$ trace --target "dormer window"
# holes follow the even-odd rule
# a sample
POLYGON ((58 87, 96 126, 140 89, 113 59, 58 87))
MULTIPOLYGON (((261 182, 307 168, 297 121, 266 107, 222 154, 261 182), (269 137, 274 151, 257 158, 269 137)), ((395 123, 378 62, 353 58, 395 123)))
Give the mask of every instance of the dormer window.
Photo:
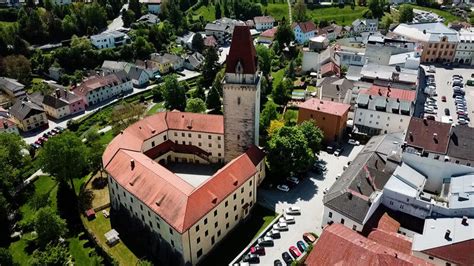
POLYGON ((236 65, 235 70, 236 74, 242 74, 243 72, 243 68, 240 60, 239 60, 236 65))

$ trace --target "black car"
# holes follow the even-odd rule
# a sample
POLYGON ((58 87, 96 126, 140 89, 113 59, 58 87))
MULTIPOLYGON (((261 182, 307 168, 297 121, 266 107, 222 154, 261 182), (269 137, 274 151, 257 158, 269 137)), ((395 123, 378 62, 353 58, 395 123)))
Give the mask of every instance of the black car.
POLYGON ((450 114, 450 110, 447 108, 444 109, 445 115, 449 116, 450 114))
POLYGON ((287 265, 291 265, 292 261, 293 263, 293 258, 291 256, 288 252, 284 252, 283 254, 282 252, 282 257, 285 262, 287 265))
POLYGON ((283 266, 282 262, 280 261, 282 260, 276 259, 278 260, 274 260, 274 266, 283 266))
POLYGON ((259 263, 260 261, 259 256, 255 254, 247 254, 242 260, 243 262, 254 263, 259 263))

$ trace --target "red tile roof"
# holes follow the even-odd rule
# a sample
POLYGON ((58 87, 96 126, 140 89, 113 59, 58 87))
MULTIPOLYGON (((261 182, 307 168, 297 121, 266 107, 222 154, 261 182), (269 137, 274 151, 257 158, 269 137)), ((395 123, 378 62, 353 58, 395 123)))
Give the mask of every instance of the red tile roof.
POLYGON ((226 59, 226 73, 235 73, 236 69, 237 63, 240 62, 243 68, 243 74, 255 74, 257 70, 258 62, 256 52, 250 32, 249 26, 235 26, 232 38, 232 41, 230 49, 229 54, 226 59))
POLYGON ((217 41, 214 36, 210 35, 212 36, 206 36, 204 40, 204 45, 208 47, 213 47, 217 46, 217 41))
POLYGON ((10 119, 6 118, 4 118, 0 117, 0 129, 6 129, 5 126, 6 124, 8 128, 16 127, 16 126, 15 122, 10 119))
POLYGON ((254 22, 257 23, 274 23, 275 21, 275 19, 273 17, 269 16, 256 16, 258 17, 254 17, 254 22))
POLYGON ((368 89, 364 89, 362 91, 361 89, 359 93, 371 95, 375 95, 382 96, 393 99, 398 99, 408 101, 415 101, 416 97, 416 91, 414 90, 408 90, 392 88, 382 86, 373 85, 368 89))
POLYGON ((331 61, 321 66, 321 75, 323 76, 327 76, 334 75, 339 76, 339 70, 337 65, 331 61))
POLYGON ((264 159, 266 155, 264 151, 260 148, 254 145, 251 145, 247 151, 246 152, 246 153, 254 165, 256 166, 264 159))
POLYGON ((428 152, 432 152, 442 154, 446 154, 448 147, 450 137, 451 125, 449 124, 431 120, 412 117, 410 121, 405 139, 407 145, 413 147, 420 148, 428 152))
POLYGON ((321 100, 314 98, 312 98, 297 106, 300 108, 316 111, 330 114, 339 116, 343 116, 350 109, 350 105, 342 103, 330 101, 321 100))
POLYGON ((474 240, 469 240, 453 244, 435 248, 423 251, 425 253, 431 256, 437 257, 455 264, 463 266, 470 266, 474 265, 474 240))
POLYGON ((303 33, 307 33, 312 31, 316 31, 317 28, 314 22, 312 21, 308 21, 306 22, 298 22, 300 23, 294 22, 292 25, 292 29, 294 29, 298 25, 303 33))
POLYGON ((86 79, 78 86, 74 88, 71 89, 72 92, 77 95, 81 95, 82 96, 87 95, 87 93, 96 89, 109 85, 115 84, 119 84, 123 83, 123 82, 116 73, 113 73, 108 75, 102 76, 93 76, 86 79))
POLYGON ((325 228, 321 236, 316 243, 312 251, 307 258, 305 262, 306 265, 350 265, 352 266, 363 265, 433 265, 428 262, 408 254, 403 253, 394 249, 380 244, 372 240, 366 238, 354 231, 340 224, 333 224, 325 228))
POLYGON ((260 37, 273 38, 274 38, 278 28, 277 27, 273 27, 273 28, 266 30, 260 34, 260 37))
POLYGON ((375 229, 369 234, 368 239, 372 240, 380 244, 406 254, 411 254, 412 246, 412 241, 408 238, 396 232, 390 232, 379 229, 375 229))
POLYGON ((394 233, 398 232, 398 231, 400 227, 400 223, 391 217, 386 213, 385 212, 379 220, 376 228, 387 232, 394 232, 394 233))

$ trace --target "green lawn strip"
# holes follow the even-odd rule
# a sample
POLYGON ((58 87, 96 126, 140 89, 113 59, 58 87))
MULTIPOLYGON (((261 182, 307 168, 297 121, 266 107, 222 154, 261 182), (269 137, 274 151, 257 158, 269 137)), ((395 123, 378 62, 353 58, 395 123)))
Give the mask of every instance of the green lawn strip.
POLYGON ((307 86, 307 91, 311 93, 312 92, 316 92, 317 90, 318 89, 314 86, 307 86))
POLYGON ((160 102, 160 103, 153 104, 155 105, 147 111, 147 115, 151 115, 154 114, 159 111, 159 110, 164 108, 164 102, 160 102))
POLYGON ((207 21, 214 21, 215 19, 215 6, 213 5, 208 5, 206 6, 202 5, 201 7, 194 11, 193 12, 193 19, 197 20, 201 15, 207 21))
POLYGON ((257 204, 252 211, 252 214, 247 221, 240 224, 231 232, 225 238, 200 264, 203 265, 228 265, 254 238, 260 232, 276 217, 276 213, 273 211, 261 206, 257 204))
POLYGON ((273 79, 273 88, 275 88, 283 79, 285 73, 285 69, 284 68, 272 73, 271 74, 271 75, 273 79))
POLYGON ((138 259, 122 241, 112 247, 111 247, 106 244, 106 240, 104 234, 110 230, 111 228, 110 220, 105 218, 101 213, 98 213, 93 221, 88 221, 85 217, 81 216, 81 218, 86 227, 93 233, 99 243, 106 252, 119 262, 119 265, 136 265, 138 259))
POLYGON ((95 250, 91 247, 85 247, 85 244, 89 241, 87 240, 82 240, 81 241, 80 236, 75 236, 75 237, 67 239, 69 243, 69 246, 70 254, 74 259, 75 266, 76 265, 82 265, 87 266, 92 264, 92 261, 88 254, 95 250))
POLYGON ((311 18, 319 21, 323 20, 330 21, 335 20, 336 24, 346 26, 344 25, 349 25, 355 20, 362 17, 363 13, 367 10, 367 7, 358 6, 357 5, 353 11, 350 6, 346 5, 344 8, 334 7, 324 7, 310 10, 308 8, 308 14, 311 18))
POLYGON ((431 12, 443 17, 445 20, 444 24, 445 23, 446 24, 453 21, 459 21, 462 19, 454 15, 447 11, 437 9, 433 8, 425 7, 414 5, 411 6, 415 9, 417 9, 431 12))
POLYGON ((270 3, 266 6, 262 6, 262 10, 267 10, 268 14, 275 18, 277 20, 282 20, 282 19, 284 16, 287 20, 289 15, 288 10, 288 4, 286 3, 278 3, 272 4, 270 3))

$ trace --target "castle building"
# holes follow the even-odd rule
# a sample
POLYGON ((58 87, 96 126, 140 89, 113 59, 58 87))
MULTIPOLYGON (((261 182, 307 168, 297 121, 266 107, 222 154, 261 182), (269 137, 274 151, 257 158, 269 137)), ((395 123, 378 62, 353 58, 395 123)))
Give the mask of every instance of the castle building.
POLYGON ((228 60, 224 85, 224 115, 215 115, 188 113, 176 111, 159 113, 145 118, 128 127, 109 144, 102 157, 104 167, 108 175, 112 224, 120 234, 139 235, 151 258, 157 258, 161 265, 196 265, 212 250, 242 221, 248 217, 257 199, 257 188, 265 176, 265 153, 255 145, 258 144, 258 124, 260 77, 257 64, 255 49, 251 41, 249 28, 243 26, 236 26, 228 60))

